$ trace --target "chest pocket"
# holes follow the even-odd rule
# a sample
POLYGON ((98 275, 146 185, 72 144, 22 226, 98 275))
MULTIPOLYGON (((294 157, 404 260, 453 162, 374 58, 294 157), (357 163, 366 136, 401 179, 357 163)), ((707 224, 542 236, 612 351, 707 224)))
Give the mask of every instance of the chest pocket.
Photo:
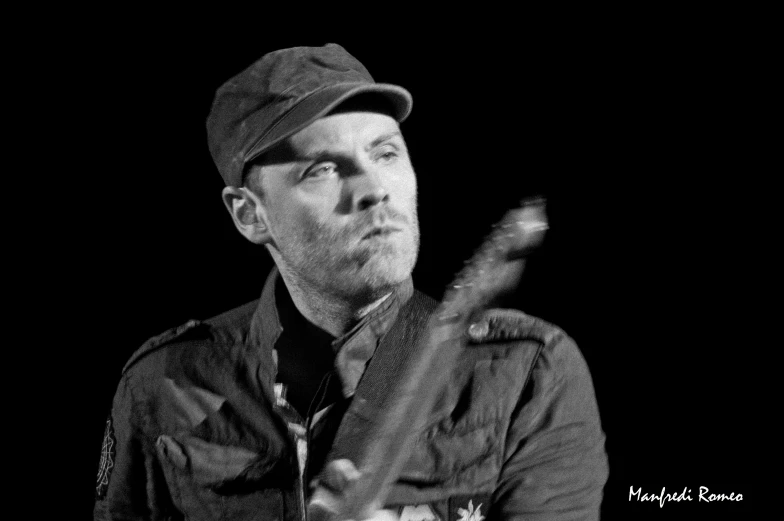
POLYGON ((500 471, 507 425, 513 403, 510 398, 514 385, 514 376, 506 365, 509 361, 501 358, 486 358, 459 363, 454 373, 453 382, 436 401, 429 429, 418 439, 411 457, 403 468, 399 482, 419 486, 454 486, 459 489, 472 490, 494 484, 500 471))
POLYGON ((268 519, 282 519, 284 498, 278 481, 277 486, 272 485, 272 476, 259 475, 255 466, 261 459, 258 454, 241 447, 216 445, 194 437, 178 439, 162 434, 157 440, 156 447, 159 456, 165 463, 166 472, 173 498, 188 520, 195 521, 210 521, 218 519, 228 519, 240 521, 258 519, 262 512, 268 519))

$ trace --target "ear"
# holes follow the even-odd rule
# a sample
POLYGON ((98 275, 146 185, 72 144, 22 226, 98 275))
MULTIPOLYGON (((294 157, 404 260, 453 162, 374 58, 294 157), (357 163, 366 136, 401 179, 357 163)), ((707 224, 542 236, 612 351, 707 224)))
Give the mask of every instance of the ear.
POLYGON ((266 212, 260 197, 245 187, 236 187, 226 186, 222 192, 222 198, 227 209, 231 215, 235 225, 241 234, 250 241, 256 244, 268 244, 272 239, 267 222, 266 212))

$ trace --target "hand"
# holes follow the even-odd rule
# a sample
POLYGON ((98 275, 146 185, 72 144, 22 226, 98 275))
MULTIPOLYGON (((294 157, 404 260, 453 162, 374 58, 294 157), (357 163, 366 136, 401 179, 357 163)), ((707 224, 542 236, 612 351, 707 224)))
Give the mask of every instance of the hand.
POLYGON ((351 484, 361 478, 361 474, 350 460, 346 459, 331 461, 325 469, 322 479, 311 500, 308 509, 308 520, 316 521, 399 521, 398 516, 390 510, 372 509, 368 516, 355 520, 342 517, 343 506, 345 498, 344 494, 349 490, 351 484))

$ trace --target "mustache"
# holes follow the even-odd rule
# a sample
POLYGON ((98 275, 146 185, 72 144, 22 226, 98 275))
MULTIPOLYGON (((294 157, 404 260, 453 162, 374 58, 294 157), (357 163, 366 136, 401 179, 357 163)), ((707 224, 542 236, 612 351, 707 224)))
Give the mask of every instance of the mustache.
POLYGON ((359 229, 375 227, 394 224, 409 225, 409 219, 407 215, 394 208, 387 206, 367 213, 360 218, 356 225, 359 229))
POLYGON ((388 227, 396 227, 411 230, 417 218, 415 211, 409 214, 389 206, 380 206, 357 214, 351 221, 339 227, 332 226, 325 222, 314 221, 313 226, 301 231, 309 241, 316 242, 323 244, 330 243, 342 243, 349 244, 361 241, 363 237, 379 228, 388 227))
POLYGON ((381 227, 397 225, 403 227, 408 227, 411 221, 410 217, 404 213, 392 207, 386 206, 367 212, 362 215, 348 227, 344 229, 342 234, 346 237, 362 237, 374 229, 381 227))

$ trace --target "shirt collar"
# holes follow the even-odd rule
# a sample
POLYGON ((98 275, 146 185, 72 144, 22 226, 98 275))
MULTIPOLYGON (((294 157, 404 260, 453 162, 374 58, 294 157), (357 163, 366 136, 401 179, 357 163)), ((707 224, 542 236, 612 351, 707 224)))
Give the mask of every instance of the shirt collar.
MULTIPOLYGON (((335 368, 341 380, 343 393, 347 397, 353 395, 366 367, 367 363, 373 355, 378 344, 394 323, 402 306, 413 295, 413 285, 410 276, 397 287, 389 297, 367 315, 349 331, 332 342, 332 346, 336 353, 335 368)), ((257 346, 263 351, 272 351, 273 360, 278 360, 274 352, 275 346, 283 331, 275 291, 279 276, 278 268, 273 268, 264 285, 258 307, 251 322, 249 341, 252 346, 257 346)))

